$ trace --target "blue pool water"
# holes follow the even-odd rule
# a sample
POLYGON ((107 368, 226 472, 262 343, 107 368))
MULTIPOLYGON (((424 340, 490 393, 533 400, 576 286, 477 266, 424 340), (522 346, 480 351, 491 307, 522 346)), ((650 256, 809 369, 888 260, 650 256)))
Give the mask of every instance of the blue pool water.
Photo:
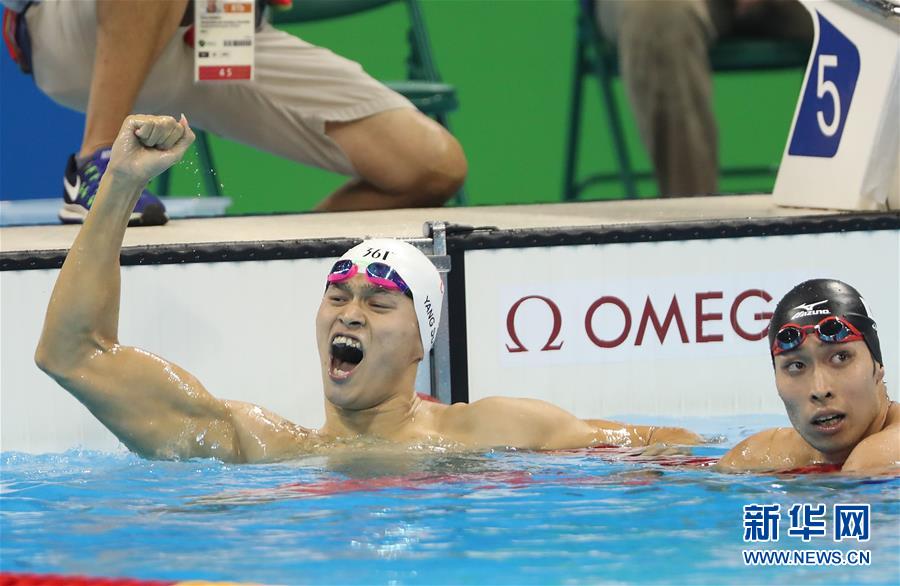
MULTIPOLYGON (((0 458, 0 571, 153 578, 252 581, 273 584, 360 584, 801 583, 898 584, 900 572, 900 479, 863 480, 824 475, 782 476, 733 476, 678 465, 685 456, 643 461, 617 451, 546 453, 502 452, 456 455, 415 451, 403 453, 347 453, 269 465, 227 465, 215 461, 153 462, 123 453, 71 452, 43 456, 4 452, 0 458), (746 567, 742 549, 870 550, 870 565, 835 567, 746 567), (743 505, 779 503, 784 511, 778 543, 744 544, 743 505), (831 509, 834 503, 871 504, 870 541, 832 541, 831 509), (809 540, 788 536, 787 509, 794 503, 826 504, 828 536, 809 540)), ((768 425, 756 419, 749 427, 745 419, 679 420, 702 431, 714 429, 725 436, 723 443, 693 450, 695 455, 717 457, 741 437, 768 425)))

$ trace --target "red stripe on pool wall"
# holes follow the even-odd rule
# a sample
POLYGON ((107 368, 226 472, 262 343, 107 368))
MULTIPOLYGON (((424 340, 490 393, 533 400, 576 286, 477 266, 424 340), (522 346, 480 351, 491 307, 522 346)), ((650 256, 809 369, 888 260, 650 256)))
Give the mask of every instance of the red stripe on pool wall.
POLYGON ((47 574, 43 575, 37 574, 2 573, 0 575, 0 586, 170 586, 176 583, 169 581, 152 581, 124 578, 101 578, 81 576, 68 576, 47 574))

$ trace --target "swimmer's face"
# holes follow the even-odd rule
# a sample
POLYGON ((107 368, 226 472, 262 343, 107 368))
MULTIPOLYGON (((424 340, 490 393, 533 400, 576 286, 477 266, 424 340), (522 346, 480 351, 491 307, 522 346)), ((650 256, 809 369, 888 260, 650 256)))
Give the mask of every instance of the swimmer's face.
POLYGON ((374 285, 360 274, 350 279, 328 285, 317 314, 316 331, 326 399, 336 406, 348 409, 366 409, 379 404, 398 391, 409 392, 414 382, 417 364, 424 356, 412 299, 402 293, 374 285))
POLYGON ((825 343, 810 335, 799 348, 774 357, 776 385, 793 426, 810 445, 829 457, 837 459, 845 458, 860 441, 877 430, 878 417, 884 407, 885 393, 883 384, 884 368, 875 363, 864 341, 844 343, 825 343))

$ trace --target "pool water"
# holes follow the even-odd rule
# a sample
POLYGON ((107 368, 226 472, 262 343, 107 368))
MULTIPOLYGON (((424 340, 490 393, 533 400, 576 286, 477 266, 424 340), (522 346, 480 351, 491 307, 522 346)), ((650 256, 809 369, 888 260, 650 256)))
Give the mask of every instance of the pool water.
POLYGON ((497 451, 480 454, 441 454, 423 450, 400 453, 346 453, 268 465, 229 465, 208 459, 179 462, 146 461, 130 454, 77 451, 46 455, 3 452, 0 461, 0 571, 181 580, 196 579, 286 584, 518 584, 651 583, 899 583, 900 572, 900 479, 854 479, 830 475, 759 476, 719 474, 696 464, 721 455, 739 439, 771 423, 747 418, 683 419, 676 423, 722 434, 723 443, 694 449, 692 456, 672 455, 644 460, 620 449, 545 453, 497 451), (741 551, 745 549, 869 550, 872 560, 865 566, 745 567, 741 551), (834 503, 870 503, 870 540, 833 542, 831 511, 834 503), (781 504, 780 539, 774 543, 745 544, 742 507, 753 504, 781 504), (826 504, 828 535, 807 541, 787 535, 789 507, 795 503, 826 504))

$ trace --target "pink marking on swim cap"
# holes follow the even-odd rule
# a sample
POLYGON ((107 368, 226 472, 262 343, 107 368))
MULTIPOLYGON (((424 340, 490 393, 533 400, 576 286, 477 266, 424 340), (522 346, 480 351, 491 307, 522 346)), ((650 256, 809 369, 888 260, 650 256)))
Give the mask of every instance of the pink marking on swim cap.
POLYGON ((346 274, 334 273, 330 273, 327 277, 327 282, 331 283, 340 282, 347 280, 351 278, 357 274, 359 269, 356 264, 352 264, 350 270, 348 270, 346 274))
POLYGON ((386 289, 395 290, 399 290, 400 288, 397 284, 390 280, 377 277, 367 274, 367 277, 370 282, 386 289))

